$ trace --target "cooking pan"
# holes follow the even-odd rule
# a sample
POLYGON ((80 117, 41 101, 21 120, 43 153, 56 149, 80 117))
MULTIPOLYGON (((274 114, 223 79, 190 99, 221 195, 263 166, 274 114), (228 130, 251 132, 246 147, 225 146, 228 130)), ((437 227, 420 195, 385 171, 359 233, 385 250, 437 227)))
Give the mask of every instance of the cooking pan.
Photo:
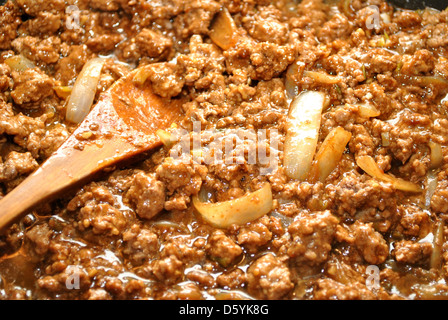
POLYGON ((422 9, 426 7, 431 7, 439 10, 443 10, 447 8, 448 4, 447 0, 389 0, 389 2, 400 8, 411 9, 413 10, 422 9))
MULTIPOLYGON (((398 7, 406 9, 411 9, 413 10, 422 9, 426 7, 431 7, 439 10, 443 10, 447 8, 448 5, 447 0, 389 0, 389 2, 398 7)), ((4 5, 7 1, 8 0, 0 0, 0 5, 4 5)))

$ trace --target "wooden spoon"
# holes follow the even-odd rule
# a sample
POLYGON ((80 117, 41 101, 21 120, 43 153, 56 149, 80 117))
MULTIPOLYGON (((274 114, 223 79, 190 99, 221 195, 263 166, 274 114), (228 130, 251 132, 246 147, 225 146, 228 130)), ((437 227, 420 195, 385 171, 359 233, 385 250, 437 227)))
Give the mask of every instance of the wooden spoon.
POLYGON ((94 174, 121 161, 150 150, 161 145, 161 141, 156 134, 156 130, 168 128, 182 118, 181 100, 166 100, 153 93, 150 85, 138 85, 134 80, 135 76, 142 68, 133 71, 113 84, 107 91, 103 93, 88 115, 69 138, 61 145, 59 149, 34 172, 0 201, 0 230, 14 222, 33 207, 45 201, 50 201, 71 187, 86 180, 94 174))

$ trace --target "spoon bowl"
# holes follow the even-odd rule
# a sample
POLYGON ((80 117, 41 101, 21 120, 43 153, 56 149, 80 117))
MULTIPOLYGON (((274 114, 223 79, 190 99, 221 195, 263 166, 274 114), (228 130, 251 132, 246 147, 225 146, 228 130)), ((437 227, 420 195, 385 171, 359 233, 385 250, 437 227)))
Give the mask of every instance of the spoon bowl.
POLYGON ((118 80, 106 91, 99 97, 98 101, 87 116, 79 125, 73 133, 36 171, 29 176, 19 185, 0 200, 0 230, 16 221, 24 214, 35 206, 46 201, 50 201, 65 191, 87 180, 97 173, 122 161, 129 159, 160 146, 162 142, 156 134, 157 129, 165 129, 178 122, 182 117, 181 100, 162 98, 154 93, 149 84, 139 85, 134 81, 135 75, 141 70, 137 68, 124 77, 118 80))

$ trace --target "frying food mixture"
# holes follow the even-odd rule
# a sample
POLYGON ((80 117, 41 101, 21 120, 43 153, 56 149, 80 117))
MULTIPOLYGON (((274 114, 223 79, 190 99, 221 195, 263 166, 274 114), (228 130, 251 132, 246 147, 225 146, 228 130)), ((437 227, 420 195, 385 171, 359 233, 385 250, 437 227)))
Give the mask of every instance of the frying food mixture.
MULTIPOLYGON (((319 0, 200 0, 78 0, 15 0, 0 7, 0 198, 10 192, 43 163, 74 130, 83 114, 68 100, 82 101, 89 91, 76 88, 76 79, 88 76, 93 84, 94 101, 118 79, 141 66, 140 85, 152 87, 154 92, 167 101, 185 99, 182 108, 184 120, 158 133, 163 145, 135 162, 114 166, 93 180, 50 203, 41 204, 1 234, 0 246, 0 295, 2 299, 439 299, 448 298, 448 244, 447 239, 448 185, 448 12, 431 9, 412 11, 396 8, 381 0, 344 0, 336 3, 319 0), (179 152, 180 144, 194 139, 192 147, 179 152)), ((95 138, 95 127, 91 132, 78 138, 86 142, 95 138)))

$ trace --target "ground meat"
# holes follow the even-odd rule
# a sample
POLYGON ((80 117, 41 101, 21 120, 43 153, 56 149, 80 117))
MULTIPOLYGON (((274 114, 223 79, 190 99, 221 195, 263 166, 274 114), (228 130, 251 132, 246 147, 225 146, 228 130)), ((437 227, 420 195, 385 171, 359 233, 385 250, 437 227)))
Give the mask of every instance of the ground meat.
POLYGON ((404 240, 394 243, 394 255, 397 262, 413 264, 423 263, 427 262, 432 252, 433 248, 432 243, 426 242, 421 243, 417 243, 408 240, 404 240))
POLYGON ((220 287, 225 288, 236 289, 241 288, 245 285, 246 281, 246 273, 242 270, 238 268, 234 270, 227 273, 223 273, 218 276, 216 280, 217 283, 220 287))
POLYGON ((357 283, 345 285, 337 282, 330 279, 322 279, 317 282, 314 294, 315 299, 320 300, 372 300, 376 299, 375 295, 365 285, 357 283))
POLYGON ((123 233, 123 240, 125 245, 123 249, 123 253, 131 260, 134 265, 140 265, 152 255, 156 253, 158 249, 158 238, 156 234, 145 229, 141 229, 138 225, 134 225, 123 233))
POLYGON ((435 212, 440 213, 448 213, 448 191, 447 174, 447 170, 441 170, 437 177, 437 184, 434 192, 431 197, 430 202, 431 209, 435 212))
POLYGON ((116 207, 116 200, 114 196, 106 187, 95 185, 94 183, 86 188, 86 190, 81 190, 78 195, 73 198, 68 205, 69 210, 74 211, 79 209, 78 214, 78 228, 81 230, 91 230, 94 235, 118 236, 122 232, 124 231, 129 222, 127 220, 125 214, 116 207))
POLYGON ((39 103, 44 99, 53 95, 54 81, 44 73, 37 69, 29 69, 20 74, 13 74, 14 83, 14 87, 11 92, 11 96, 14 100, 14 102, 24 108, 37 108, 41 106, 39 103))
POLYGON ((291 46, 285 45, 281 46, 268 42, 255 42, 255 40, 243 38, 236 46, 224 52, 224 56, 226 57, 227 69, 228 72, 235 75, 241 72, 243 72, 249 77, 255 80, 269 80, 280 75, 295 59, 295 51, 291 46))
POLYGON ((149 29, 143 29, 135 38, 136 44, 142 55, 143 56, 148 56, 152 58, 161 57, 161 58, 165 57, 169 57, 170 49, 173 47, 172 40, 149 29))
POLYGON ((87 50, 87 46, 83 45, 75 45, 70 47, 69 53, 60 59, 58 61, 55 67, 55 79, 59 80, 62 85, 73 85, 76 79, 76 77, 81 70, 83 66, 89 58, 89 53, 87 50))
POLYGON ((197 34, 207 34, 209 25, 215 13, 219 10, 220 6, 217 2, 210 0, 206 0, 204 1, 188 1, 184 2, 184 13, 177 16, 174 20, 173 26, 177 33, 179 37, 184 39, 192 35, 197 34))
POLYGON ((11 41, 16 38, 17 34, 17 27, 21 24, 20 13, 18 9, 17 11, 17 6, 12 2, 7 2, 6 4, 0 7, 0 49, 4 50, 9 49, 11 45, 11 41))
POLYGON ((257 14, 253 16, 247 16, 243 18, 242 22, 244 27, 252 37, 262 42, 272 42, 277 44, 281 44, 285 43, 288 35, 288 30, 287 26, 285 22, 281 21, 281 12, 273 6, 271 5, 269 6, 262 6, 257 14))
POLYGON ((298 263, 305 262, 314 265, 319 264, 327 260, 330 250, 331 250, 333 238, 335 234, 338 221, 328 210, 323 212, 318 212, 314 214, 301 216, 288 227, 288 231, 291 235, 292 239, 291 245, 287 252, 288 256, 295 259, 298 263))
POLYGON ((284 298, 290 293, 294 286, 292 282, 291 275, 287 267, 277 258, 271 254, 266 254, 259 258, 250 265, 247 276, 248 286, 248 291, 259 299, 269 299, 276 300, 284 298))
POLYGON ((250 224, 248 227, 244 227, 240 230, 239 230, 237 239, 239 244, 243 246, 249 252, 254 252, 258 251, 260 247, 262 247, 271 241, 274 235, 270 228, 272 228, 274 232, 282 233, 282 227, 277 224, 278 221, 272 220, 272 221, 267 217, 263 217, 255 223, 250 224))
POLYGON ((164 183, 167 187, 167 196, 169 197, 165 203, 165 210, 180 209, 185 209, 190 200, 190 196, 198 193, 202 184, 205 167, 200 166, 192 167, 186 164, 181 160, 174 160, 171 158, 167 158, 156 170, 157 179, 164 183))
MULTIPOLYGON (((387 258, 389 253, 389 248, 386 241, 380 233, 374 230, 371 223, 367 224, 357 221, 353 225, 349 226, 349 230, 351 231, 349 237, 345 236, 343 240, 353 243, 358 250, 366 261, 371 264, 380 264, 384 262, 387 258)), ((338 235, 338 238, 341 238, 341 235, 338 235)))
POLYGON ((337 185, 328 185, 326 191, 335 206, 335 211, 342 215, 346 214, 353 215, 360 209, 367 205, 371 207, 377 208, 382 211, 386 209, 390 205, 395 205, 395 200, 393 197, 395 191, 390 184, 382 183, 365 175, 360 176, 355 172, 347 172, 337 183, 337 185))
POLYGON ((177 66, 173 64, 167 63, 155 63, 148 66, 147 70, 148 74, 148 80, 151 82, 154 92, 160 96, 168 98, 174 97, 180 94, 182 90, 185 83, 185 79, 181 76, 177 66))
POLYGON ((45 1, 41 0, 37 1, 27 0, 20 0, 16 2, 22 9, 25 13, 31 16, 36 16, 39 12, 44 11, 51 12, 58 11, 62 11, 65 9, 65 5, 63 1, 61 0, 57 0, 45 1))
POLYGON ((136 212, 141 218, 147 219, 151 219, 161 211, 163 210, 165 201, 165 185, 154 177, 154 175, 148 175, 141 172, 134 176, 130 183, 130 187, 122 199, 134 207, 136 212))
POLYGON ((28 240, 32 243, 33 243, 34 249, 37 254, 44 254, 49 250, 50 238, 52 234, 52 233, 48 226, 46 225, 36 225, 26 233, 26 236, 28 240))
POLYGON ((212 260, 216 261, 222 266, 226 267, 236 262, 243 252, 240 246, 236 244, 233 240, 228 237, 223 233, 219 231, 212 234, 208 242, 207 247, 207 252, 209 256, 212 260))
POLYGON ((5 181, 12 180, 16 178, 21 175, 27 175, 34 171, 34 170, 38 168, 38 164, 29 152, 23 153, 13 151, 8 154, 4 162, 0 164, 0 181, 5 181))
POLYGON ((424 299, 447 298, 448 250, 446 219, 448 211, 448 121, 445 109, 448 105, 448 11, 424 10, 403 10, 381 0, 324 1, 216 0, 197 1, 183 0, 109 0, 51 1, 10 0, 0 6, 0 199, 8 195, 53 154, 77 126, 65 120, 65 108, 70 92, 83 67, 91 58, 106 57, 96 90, 95 103, 116 81, 141 67, 134 85, 152 89, 162 100, 178 102, 184 117, 168 129, 179 142, 160 146, 99 173, 93 178, 36 207, 0 235, 0 299, 73 300, 241 299, 282 300, 424 299), (297 180, 287 176, 283 163, 290 104, 297 94, 309 90, 324 92, 328 99, 321 115, 316 152, 333 129, 341 127, 352 135, 336 165, 325 181, 297 180), (221 229, 208 223, 196 209, 191 197, 200 196, 215 209, 223 202, 232 206, 267 182, 271 185, 272 209, 255 220, 221 229), (370 156, 385 174, 423 188, 421 192, 411 192, 358 167, 360 156, 370 156), (235 148, 229 153, 225 145, 213 146, 229 136, 235 148), (261 150, 267 150, 275 165, 265 164, 261 150), (25 57, 28 64, 23 69, 13 62, 25 57), (241 138, 239 129, 252 134, 252 139, 241 138), (380 280, 371 286, 372 269, 380 280), (228 21, 218 26, 218 17, 228 21), (190 145, 199 136, 200 145, 190 145), (372 21, 379 9, 379 21, 372 21), (270 140, 259 140, 264 133, 270 140))
POLYGON ((20 53, 29 59, 39 64, 53 64, 59 61, 61 50, 61 42, 60 38, 53 36, 42 40, 37 37, 28 36, 15 39, 12 43, 13 48, 20 53))
POLYGON ((183 266, 182 262, 178 260, 175 256, 170 256, 163 259, 156 260, 152 266, 152 272, 157 280, 171 284, 178 282, 183 276, 183 266))

